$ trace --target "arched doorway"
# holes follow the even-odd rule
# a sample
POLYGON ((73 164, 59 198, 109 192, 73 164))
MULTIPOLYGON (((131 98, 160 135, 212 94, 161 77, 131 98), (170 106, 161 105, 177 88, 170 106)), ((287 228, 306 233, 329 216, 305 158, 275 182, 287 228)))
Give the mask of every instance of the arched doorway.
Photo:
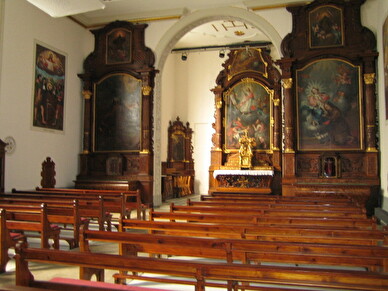
POLYGON ((158 206, 161 202, 161 159, 160 154, 161 144, 161 134, 163 134, 161 127, 161 113, 162 77, 164 66, 168 57, 178 40, 195 27, 213 20, 228 20, 232 19, 246 22, 262 31, 270 40, 274 47, 274 54, 280 58, 280 50, 281 38, 279 34, 269 22, 260 16, 252 12, 239 8, 230 7, 222 9, 216 9, 200 10, 186 16, 181 19, 170 28, 161 39, 156 48, 155 53, 157 62, 155 67, 160 73, 156 76, 154 98, 154 156, 154 204, 158 206))

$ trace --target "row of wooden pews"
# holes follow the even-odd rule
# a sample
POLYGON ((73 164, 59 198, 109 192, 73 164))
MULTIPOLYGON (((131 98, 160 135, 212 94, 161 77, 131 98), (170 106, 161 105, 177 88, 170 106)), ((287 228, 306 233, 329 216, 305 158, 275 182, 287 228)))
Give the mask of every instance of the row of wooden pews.
POLYGON ((58 288, 58 282, 35 281, 28 269, 28 261, 48 262, 80 266, 80 281, 63 279, 60 286, 79 286, 94 276, 100 281, 104 281, 106 269, 118 270, 114 277, 117 283, 124 283, 128 279, 134 279, 195 286, 195 290, 204 290, 208 287, 218 287, 229 290, 289 290, 290 286, 304 291, 319 288, 326 290, 388 290, 388 265, 387 232, 372 219, 367 217, 360 206, 345 198, 310 197, 296 198, 273 196, 254 196, 236 197, 202 197, 200 201, 188 201, 185 206, 171 204, 169 212, 149 210, 149 220, 129 219, 123 215, 120 220, 118 232, 90 230, 85 226, 81 227, 79 252, 27 248, 22 244, 17 249, 17 285, 41 287, 48 286, 58 288), (94 241, 114 243, 118 245, 118 254, 95 253, 90 243, 94 241))
POLYGON ((59 240, 67 241, 71 250, 79 246, 79 231, 82 226, 87 228, 95 220, 100 231, 111 231, 113 214, 115 215, 117 222, 114 226, 118 227, 118 221, 119 217, 130 218, 131 212, 135 210, 137 219, 143 219, 145 214, 145 207, 141 202, 141 197, 139 191, 112 191, 65 189, 56 189, 38 189, 30 191, 22 191, 13 189, 12 193, 1 193, 0 198, 0 204, 2 223, 1 231, 0 260, 0 273, 5 271, 6 265, 9 259, 8 250, 13 247, 22 238, 36 237, 40 239, 40 247, 59 249, 59 240))

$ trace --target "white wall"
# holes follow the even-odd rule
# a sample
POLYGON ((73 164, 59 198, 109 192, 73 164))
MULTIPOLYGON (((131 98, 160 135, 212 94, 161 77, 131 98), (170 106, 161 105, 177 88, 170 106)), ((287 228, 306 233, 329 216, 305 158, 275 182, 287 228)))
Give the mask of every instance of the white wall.
POLYGON ((384 63, 383 40, 383 31, 382 31, 385 19, 388 17, 388 1, 380 0, 376 2, 374 14, 378 17, 375 17, 377 26, 376 29, 376 34, 378 42, 377 44, 379 53, 378 66, 377 82, 378 88, 378 109, 380 124, 380 144, 381 156, 380 160, 381 166, 381 175, 380 173, 381 181, 381 188, 383 192, 384 196, 383 203, 383 208, 388 210, 388 203, 387 199, 388 195, 388 161, 388 117, 385 116, 385 109, 388 104, 385 103, 385 86, 388 86, 388 84, 385 84, 384 75, 384 63))
POLYGON ((58 187, 74 186, 73 181, 78 170, 78 155, 81 150, 82 104, 80 79, 77 77, 77 73, 81 73, 83 61, 89 52, 87 43, 93 44, 93 34, 66 18, 54 19, 34 7, 24 0, 5 0, 4 24, 0 94, 0 138, 3 139, 8 136, 12 136, 16 142, 16 148, 14 152, 6 155, 5 182, 5 190, 8 191, 12 188, 27 189, 39 186, 41 179, 40 174, 42 162, 49 156, 56 163, 56 179, 58 187), (32 128, 32 105, 34 77, 34 43, 35 39, 67 55, 65 99, 65 119, 63 132, 39 131, 32 128))

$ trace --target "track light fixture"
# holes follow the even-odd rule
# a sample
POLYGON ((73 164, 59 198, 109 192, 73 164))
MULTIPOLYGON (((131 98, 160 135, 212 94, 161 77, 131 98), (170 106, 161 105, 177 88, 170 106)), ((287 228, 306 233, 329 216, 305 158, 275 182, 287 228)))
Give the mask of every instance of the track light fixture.
POLYGON ((186 61, 187 59, 187 53, 182 53, 181 59, 182 61, 186 61))
POLYGON ((221 50, 219 53, 219 57, 222 58, 226 57, 225 56, 225 50, 221 50))

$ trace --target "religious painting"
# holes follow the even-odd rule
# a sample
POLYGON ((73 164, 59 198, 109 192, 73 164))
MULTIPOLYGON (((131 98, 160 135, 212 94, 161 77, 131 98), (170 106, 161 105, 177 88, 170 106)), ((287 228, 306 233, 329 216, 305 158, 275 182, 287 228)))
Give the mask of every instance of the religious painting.
POLYGON ((383 43, 384 63, 384 69, 385 87, 385 112, 386 120, 388 120, 388 17, 387 17, 384 23, 383 28, 383 43))
POLYGON ((181 162, 185 160, 185 137, 183 132, 179 133, 176 133, 172 134, 171 138, 172 146, 172 161, 177 162, 181 162))
POLYGON ((106 52, 107 54, 106 60, 107 64, 127 63, 131 61, 131 31, 123 28, 119 28, 111 31, 107 36, 107 48, 106 52))
POLYGON ((310 47, 313 48, 326 47, 339 46, 343 45, 343 14, 341 9, 331 5, 325 5, 312 10, 309 14, 310 47))
POLYGON ((271 138, 271 132, 272 130, 270 122, 272 114, 272 103, 273 91, 268 89, 267 87, 258 82, 248 78, 243 80, 232 87, 224 94, 225 107, 225 151, 238 150, 240 147, 239 141, 241 137, 245 136, 249 138, 253 138, 255 142, 255 150, 270 150, 272 141, 271 138))
POLYGON ((235 50, 234 52, 235 56, 229 69, 230 74, 229 78, 239 73, 247 71, 254 71, 260 73, 265 77, 268 75, 267 70, 267 65, 263 58, 261 53, 262 53, 261 49, 246 48, 248 49, 235 50))
POLYGON ((34 78, 33 101, 33 122, 32 120, 33 127, 44 129, 63 131, 64 127, 64 115, 65 93, 66 55, 57 50, 35 41, 34 68, 34 78))
POLYGON ((95 84, 94 93, 94 150, 98 152, 105 151, 139 151, 141 138, 141 111, 142 85, 141 81, 128 74, 120 73, 108 76, 95 84))
POLYGON ((323 59, 309 64, 301 69, 296 71, 297 92, 298 150, 357 150, 362 149, 362 132, 360 74, 360 68, 342 60, 338 59, 323 59))

